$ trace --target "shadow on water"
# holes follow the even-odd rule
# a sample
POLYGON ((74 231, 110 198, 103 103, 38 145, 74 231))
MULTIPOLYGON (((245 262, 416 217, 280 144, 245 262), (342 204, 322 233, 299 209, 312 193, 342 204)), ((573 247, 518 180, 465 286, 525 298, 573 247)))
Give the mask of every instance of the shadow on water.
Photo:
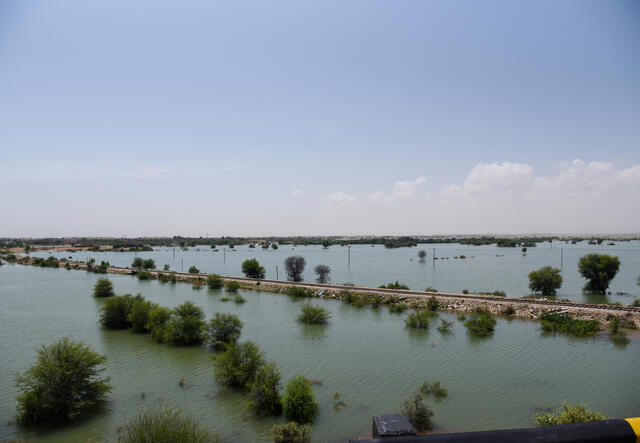
POLYGON ((328 337, 326 333, 329 324, 301 324, 301 336, 305 339, 312 341, 322 340, 328 337))

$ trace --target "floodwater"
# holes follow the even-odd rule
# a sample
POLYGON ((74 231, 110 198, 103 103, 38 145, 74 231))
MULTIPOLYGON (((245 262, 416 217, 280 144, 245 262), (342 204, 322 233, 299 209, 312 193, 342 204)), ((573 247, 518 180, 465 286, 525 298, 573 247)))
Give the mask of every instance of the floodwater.
MULTIPOLYGON (((542 336, 538 322, 499 319, 493 338, 473 339, 452 313, 439 316, 455 323, 452 334, 443 336, 436 330, 437 322, 425 333, 405 329, 402 315, 388 313, 387 309, 358 308, 331 300, 313 300, 331 311, 332 317, 326 326, 305 326, 295 321, 302 303, 280 294, 241 292, 248 302, 240 305, 219 301, 224 291, 194 290, 187 284, 162 284, 157 281, 139 281, 132 276, 110 275, 117 293, 138 293, 160 304, 173 307, 189 299, 203 308, 209 319, 215 312, 233 312, 244 322, 241 340, 255 340, 268 360, 274 360, 282 370, 283 382, 298 373, 323 384, 313 386, 320 409, 314 425, 314 441, 333 441, 356 437, 370 430, 372 415, 396 411, 424 381, 440 380, 450 396, 439 403, 429 399, 437 431, 459 431, 532 426, 531 415, 541 408, 559 406, 561 402, 584 403, 610 417, 640 416, 640 386, 637 382, 640 363, 640 340, 635 336, 625 348, 616 347, 605 334, 585 339, 572 339, 565 336, 542 336), (333 396, 337 391, 346 405, 335 410, 333 396)), ((18 438, 47 442, 114 441, 117 427, 140 411, 162 405, 181 408, 227 442, 269 441, 270 428, 283 418, 255 419, 247 409, 247 397, 243 392, 222 389, 214 380, 211 355, 200 347, 178 348, 151 342, 148 336, 122 331, 105 331, 98 326, 98 311, 104 301, 90 296, 95 281, 102 276, 81 271, 7 265, 0 267, 0 440, 18 438), (22 429, 8 422, 15 417, 15 374, 28 368, 35 358, 35 349, 65 335, 81 340, 108 357, 106 371, 114 388, 103 411, 78 424, 58 429, 22 429), (184 387, 177 385, 183 377, 184 387)), ((381 251, 414 271, 423 269, 431 279, 441 266, 408 262, 406 251, 381 251)), ((222 268, 206 268, 206 259, 214 263, 210 250, 180 254, 205 270, 222 272, 222 268)), ((315 257, 325 259, 334 253, 308 247, 308 261, 315 257)), ((240 266, 241 252, 228 254, 229 270, 240 266)), ((352 271, 366 251, 355 246, 352 250, 352 271)), ((539 267, 533 252, 525 259, 518 255, 503 261, 526 260, 539 267)), ((474 261, 452 263, 451 259, 445 266, 473 267, 474 261)), ((261 261, 272 253, 260 250, 254 252, 261 261)), ((119 257, 127 256, 110 253, 108 259, 119 257)), ((408 282, 407 275, 394 277, 408 282)), ((376 278, 375 283, 391 278, 376 278)))
MULTIPOLYGON (((54 252, 55 257, 71 257, 75 260, 85 260, 92 257, 99 263, 103 260, 117 266, 129 267, 135 257, 152 258, 160 270, 165 263, 173 270, 186 272, 192 264, 202 272, 241 277, 241 263, 248 258, 255 258, 266 268, 266 278, 285 280, 284 259, 292 255, 300 255, 306 258, 307 264, 304 274, 305 281, 315 281, 313 268, 319 264, 330 265, 332 282, 372 286, 377 286, 398 280, 416 291, 429 287, 448 292, 459 292, 463 290, 487 292, 502 290, 510 297, 523 297, 530 294, 528 275, 531 271, 547 265, 561 268, 564 281, 557 297, 583 302, 632 304, 634 298, 640 297, 640 287, 636 284, 640 271, 640 241, 619 242, 615 245, 589 245, 585 242, 573 245, 558 241, 551 243, 541 243, 536 247, 529 248, 523 257, 520 248, 499 248, 494 245, 478 246, 467 246, 455 244, 432 244, 409 248, 388 249, 381 245, 330 246, 327 250, 318 245, 302 246, 281 245, 277 250, 237 246, 231 251, 227 245, 219 245, 216 253, 207 245, 189 248, 185 252, 180 248, 159 248, 151 252, 54 252), (611 294, 607 296, 583 294, 582 288, 586 282, 578 272, 577 265, 579 258, 590 252, 611 254, 619 257, 621 264, 620 271, 610 285, 611 294), (420 250, 427 252, 426 260, 421 262, 417 255, 420 250), (466 259, 454 258, 465 255, 466 259)), ((50 253, 42 252, 31 255, 45 257, 50 253)))

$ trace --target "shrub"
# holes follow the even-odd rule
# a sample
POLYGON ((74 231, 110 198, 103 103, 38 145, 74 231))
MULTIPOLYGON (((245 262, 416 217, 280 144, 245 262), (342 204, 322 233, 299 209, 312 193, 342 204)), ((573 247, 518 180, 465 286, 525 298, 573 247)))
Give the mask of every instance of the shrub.
POLYGON ((135 269, 139 269, 143 268, 143 259, 139 257, 135 257, 133 261, 131 267, 135 269))
POLYGON ((208 349, 215 350, 222 350, 226 345, 235 344, 237 340, 240 336, 243 323, 236 315, 228 313, 215 313, 212 319, 209 320, 205 335, 205 344, 208 349))
POLYGON ((271 429, 273 443, 311 443, 311 436, 312 426, 307 424, 301 425, 295 422, 290 422, 285 424, 275 425, 271 429))
POLYGON ((151 332, 151 338, 158 343, 164 341, 166 324, 171 317, 171 310, 167 307, 156 306, 150 310, 145 328, 151 332))
POLYGON ((637 298, 636 300, 635 298, 632 304, 632 306, 636 307, 640 307, 640 298, 637 298))
POLYGON ((492 294, 493 296, 500 297, 506 297, 506 293, 504 291, 500 290, 495 290, 492 294))
POLYGON ((407 285, 401 284, 396 280, 396 282, 394 283, 389 283, 386 285, 381 285, 380 288, 393 289, 397 289, 408 290, 409 288, 407 285))
POLYGON ((433 395, 436 399, 440 400, 447 397, 448 393, 446 389, 441 386, 440 382, 437 380, 431 383, 426 382, 420 387, 420 391, 423 396, 433 395))
POLYGON ((239 294, 236 294, 234 297, 234 302, 238 304, 241 304, 246 302, 246 299, 239 294))
POLYGON ((168 264, 164 264, 163 266, 163 270, 165 271, 169 271, 170 269, 170 265, 168 264))
POLYGON ((230 281, 226 282, 225 286, 228 292, 237 292, 240 287, 240 286, 239 282, 231 280, 233 281, 230 281))
POLYGON ((109 297, 114 296, 113 284, 110 280, 105 278, 100 278, 96 283, 94 287, 93 295, 96 297, 109 297))
POLYGON ((426 251, 422 250, 421 250, 418 252, 418 256, 421 262, 424 261, 427 255, 426 251))
POLYGON ((420 393, 416 393, 410 400, 405 401, 401 410, 402 413, 407 416, 407 418, 411 424, 415 427, 418 432, 424 432, 430 430, 432 427, 432 419, 433 413, 429 407, 424 402, 420 393))
POLYGON ((251 385, 259 368, 264 364, 263 354, 252 340, 238 344, 230 344, 226 346, 225 351, 214 357, 214 374, 217 381, 226 386, 249 388, 251 385))
POLYGON ((290 256, 285 259, 285 270, 287 274, 288 281, 298 282, 302 281, 302 274, 305 268, 306 264, 306 259, 301 256, 290 256))
POLYGON ((155 261, 152 259, 147 259, 143 261, 142 267, 145 269, 154 269, 156 268, 155 261))
POLYGON ((430 317, 433 315, 431 311, 425 310, 416 310, 408 315, 408 316, 405 320, 405 325, 410 328, 421 329, 428 329, 429 325, 430 317))
POLYGON ((288 382, 282 397, 282 401, 283 409, 287 419, 301 424, 312 423, 318 411, 318 405, 315 400, 313 390, 309 381, 303 375, 298 375, 288 382))
POLYGON ((210 290, 211 289, 219 289, 223 287, 224 283, 222 279, 219 275, 215 274, 211 274, 207 276, 207 284, 210 290))
POLYGON ((433 311, 433 312, 438 311, 439 307, 439 303, 434 295, 432 295, 427 301, 427 302, 426 306, 428 310, 433 311))
POLYGON ((512 306, 507 306, 500 312, 504 315, 514 315, 515 313, 516 312, 514 307, 512 306))
POLYGON ((541 315, 542 329, 547 332, 557 332, 575 336, 586 336, 596 334, 600 329, 599 321, 594 320, 582 320, 574 318, 566 314, 562 314, 550 312, 546 312, 541 315))
POLYGON ((320 265, 315 266, 314 271, 317 276, 316 282, 324 284, 331 280, 330 279, 329 275, 331 271, 330 267, 329 266, 320 264, 320 265))
POLYGON ((193 274, 199 274, 200 272, 200 270, 195 266, 190 266, 189 270, 188 268, 188 273, 193 274))
POLYGON ((312 291, 309 289, 304 288, 296 286, 291 286, 286 290, 286 294, 292 297, 296 298, 300 298, 309 297, 312 295, 312 291))
POLYGON ((462 314, 460 314, 457 316, 457 320, 460 321, 464 321, 466 320, 466 316, 462 314))
POLYGON ((404 304, 398 303, 389 303, 388 306, 390 312, 393 313, 402 313, 405 311, 406 307, 404 304))
POLYGON ((599 254, 591 253, 581 258, 578 263, 578 269, 582 276, 588 280, 584 289, 591 292, 604 293, 609 286, 610 281, 614 278, 618 271, 620 266, 620 262, 618 258, 607 254, 599 254))
POLYGON ((464 294, 469 294, 469 290, 467 289, 463 289, 462 292, 464 294))
POLYGON ((492 334, 495 328, 496 322, 495 318, 488 312, 484 311, 480 311, 474 315, 468 320, 464 324, 467 329, 473 336, 480 337, 486 337, 492 334))
POLYGON ((443 319, 441 319, 441 323, 440 326, 438 326, 437 330, 442 334, 446 334, 451 333, 451 329, 453 325, 453 322, 450 322, 443 319))
POLYGON ((151 274, 150 272, 145 270, 142 270, 137 272, 137 278, 140 280, 148 280, 151 278, 151 274))
POLYGON ((561 270, 550 266, 546 266, 536 270, 529 272, 529 288, 535 292, 540 292, 544 295, 554 296, 557 290, 561 287, 563 280, 562 276, 560 274, 561 270))
POLYGON ((377 295, 375 295, 371 301, 371 306, 376 309, 379 308, 382 303, 383 300, 381 296, 377 295))
POLYGON ((262 279, 265 277, 265 268, 261 266, 257 260, 254 258, 245 260, 242 264, 242 271, 247 278, 262 279))
POLYGON ((536 414, 533 415, 534 422, 540 426, 554 426, 563 424, 580 423, 603 420, 607 419, 603 414, 590 410, 584 405, 572 405, 565 402, 562 407, 548 412, 536 414))
POLYGON ((84 344, 65 337, 39 349, 36 363, 23 374, 18 376, 16 382, 18 389, 21 393, 17 396, 17 422, 27 425, 31 424, 73 421, 97 405, 111 389, 108 378, 99 378, 100 373, 104 371, 103 365, 106 361, 106 356, 98 354, 84 344))
POLYGON ((125 329, 129 327, 128 315, 130 310, 133 297, 129 293, 122 296, 115 296, 107 299, 105 303, 100 310, 100 322, 102 326, 107 329, 125 329))
POLYGON ((225 296, 221 297, 219 300, 222 302, 226 302, 230 301, 230 298, 229 298, 225 296))
POLYGON ((146 411, 139 414, 132 422, 119 427, 117 441, 119 443, 210 443, 219 442, 218 438, 213 436, 193 418, 185 416, 182 412, 172 409, 161 409, 163 410, 146 411))
POLYGON ((132 298, 129 311, 127 315, 127 320, 133 333, 143 333, 149 331, 147 325, 149 318, 149 313, 158 305, 141 297, 139 298, 132 298))
POLYGON ((167 342, 177 346, 182 346, 200 343, 203 339, 203 332, 206 326, 204 319, 204 313, 201 308, 189 301, 184 302, 173 310, 171 316, 167 322, 165 328, 165 335, 164 340, 167 342))
POLYGON ((301 308, 301 312, 298 317, 298 321, 308 324, 322 324, 326 323, 331 316, 329 311, 319 306, 312 305, 309 303, 305 303, 301 308))
POLYGON ((435 288, 428 286, 425 290, 425 292, 437 292, 439 291, 435 288))
POLYGON ((280 395, 280 382, 281 374, 274 362, 269 362, 259 367, 251 384, 249 397, 250 399, 249 407, 256 415, 260 416, 279 415, 282 411, 282 405, 280 395))

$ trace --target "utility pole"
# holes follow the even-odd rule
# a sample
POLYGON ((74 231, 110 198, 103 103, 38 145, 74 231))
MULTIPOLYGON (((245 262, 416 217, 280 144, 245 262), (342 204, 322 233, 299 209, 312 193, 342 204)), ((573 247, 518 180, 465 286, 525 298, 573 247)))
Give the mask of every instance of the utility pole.
POLYGON ((276 272, 276 280, 279 280, 278 271, 278 267, 277 265, 275 266, 276 272))
POLYGON ((559 248, 561 249, 561 270, 563 267, 563 248, 559 248))
POLYGON ((350 247, 352 246, 348 245, 348 266, 350 266, 350 247))
POLYGON ((183 259, 181 259, 181 272, 183 272, 183 259))

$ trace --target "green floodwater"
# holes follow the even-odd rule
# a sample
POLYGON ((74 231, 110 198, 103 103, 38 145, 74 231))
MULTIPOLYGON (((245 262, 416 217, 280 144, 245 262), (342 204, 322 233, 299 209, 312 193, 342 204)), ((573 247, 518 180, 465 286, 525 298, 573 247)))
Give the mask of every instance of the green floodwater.
MULTIPOLYGON (((314 441, 327 441, 354 438, 370 430, 372 415, 395 411, 424 381, 439 379, 450 395, 440 403, 431 401, 437 431, 455 431, 532 426, 531 415, 542 408, 560 405, 563 400, 584 404, 611 417, 640 416, 640 340, 635 335, 625 348, 615 347, 606 334, 586 339, 573 339, 563 336, 542 336, 538 322, 499 319, 493 338, 472 339, 453 313, 439 316, 455 323, 452 335, 442 336, 436 329, 436 321, 427 333, 404 329, 403 315, 389 313, 386 309, 358 308, 331 300, 313 300, 333 312, 327 326, 303 326, 295 320, 302 304, 280 294, 242 292, 248 303, 220 302, 222 291, 194 290, 187 284, 164 285, 156 281, 141 282, 132 277, 109 275, 118 293, 137 293, 168 307, 190 300, 203 308, 209 318, 216 311, 236 313, 244 323, 241 340, 252 339, 282 370, 284 383, 298 372, 323 383, 313 387, 321 409, 314 425, 314 441), (338 391, 346 406, 334 411, 333 394, 338 391)), ((19 438, 46 442, 103 441, 114 441, 117 427, 139 411, 163 405, 179 407, 196 418, 225 441, 269 441, 271 426, 282 418, 256 419, 248 412, 246 394, 232 390, 224 391, 214 380, 210 354, 199 347, 178 348, 152 343, 146 335, 137 335, 124 331, 105 331, 98 326, 98 310, 104 301, 92 298, 91 289, 100 275, 77 271, 8 265, 0 266, 0 440, 19 438), (21 429, 9 423, 15 416, 15 372, 25 370, 35 360, 35 348, 66 335, 81 340, 109 357, 105 368, 114 388, 103 411, 77 425, 56 429, 21 429), (184 388, 177 383, 183 377, 184 388)))

